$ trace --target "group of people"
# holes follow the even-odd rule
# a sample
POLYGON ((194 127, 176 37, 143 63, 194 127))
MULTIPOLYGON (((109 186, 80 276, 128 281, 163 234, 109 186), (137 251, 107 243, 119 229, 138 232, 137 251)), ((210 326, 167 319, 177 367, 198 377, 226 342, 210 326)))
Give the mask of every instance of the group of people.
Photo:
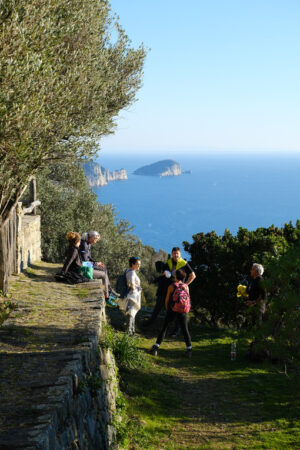
MULTIPOLYGON (((181 252, 179 247, 174 247, 170 258, 166 263, 160 262, 156 266, 160 274, 158 281, 157 298, 156 304, 152 314, 145 326, 149 326, 154 323, 158 315, 164 307, 167 311, 163 325, 155 343, 150 350, 150 354, 157 355, 158 349, 164 338, 169 324, 174 321, 176 324, 176 330, 181 329, 185 340, 187 351, 187 356, 191 357, 192 351, 191 339, 188 328, 187 315, 190 306, 185 309, 181 310, 178 308, 179 300, 177 300, 177 310, 175 298, 179 291, 178 299, 183 298, 187 298, 190 305, 189 294, 189 290, 188 286, 196 277, 194 272, 188 263, 181 256, 181 252)), ((115 305, 111 303, 121 295, 111 287, 106 267, 102 262, 93 260, 91 253, 91 248, 100 238, 100 234, 96 231, 91 231, 80 236, 78 232, 69 232, 66 237, 69 243, 66 255, 66 259, 60 275, 65 276, 68 274, 77 277, 83 265, 87 263, 93 267, 93 279, 102 279, 104 286, 105 298, 109 305, 115 305)), ((133 336, 135 332, 135 318, 137 313, 141 307, 141 283, 137 273, 141 265, 141 261, 139 257, 131 257, 129 260, 129 267, 125 272, 126 282, 128 289, 125 300, 125 309, 127 329, 129 335, 133 336)))
POLYGON ((79 233, 71 231, 67 233, 66 237, 69 244, 66 254, 66 259, 60 275, 65 276, 69 275, 75 282, 82 281, 80 273, 81 268, 86 264, 89 264, 93 269, 93 279, 101 279, 104 285, 105 298, 107 302, 115 299, 120 295, 111 287, 107 271, 105 264, 100 261, 95 261, 92 257, 91 252, 91 248, 100 238, 100 234, 96 231, 92 231, 85 233, 81 236, 79 233))
MULTIPOLYGON (((145 328, 151 326, 155 321, 162 309, 167 309, 164 321, 155 343, 148 352, 156 356, 171 322, 175 322, 175 328, 172 335, 177 335, 181 329, 186 345, 186 356, 191 358, 192 352, 191 338, 189 333, 187 317, 190 307, 189 285, 193 282, 196 277, 195 273, 189 264, 182 258, 180 248, 174 246, 170 257, 166 263, 160 261, 156 263, 156 270, 160 273, 156 298, 156 304, 149 320, 144 323, 145 328)), ((121 295, 111 287, 106 267, 104 263, 92 259, 91 248, 100 238, 100 234, 96 231, 91 231, 82 235, 75 232, 68 232, 67 237, 69 245, 65 262, 61 274, 65 275, 69 273, 78 274, 83 265, 88 264, 93 267, 93 279, 102 279, 104 286, 105 298, 110 306, 116 305, 115 301, 121 295)), ((129 268, 124 272, 127 288, 124 307, 128 334, 133 336, 135 332, 135 317, 141 306, 141 283, 137 273, 141 265, 140 257, 130 257, 129 262, 129 268)), ((252 311, 252 324, 260 325, 266 308, 265 298, 266 294, 262 282, 262 276, 264 269, 261 264, 253 264, 250 272, 252 280, 247 289, 247 299, 246 304, 252 311)))

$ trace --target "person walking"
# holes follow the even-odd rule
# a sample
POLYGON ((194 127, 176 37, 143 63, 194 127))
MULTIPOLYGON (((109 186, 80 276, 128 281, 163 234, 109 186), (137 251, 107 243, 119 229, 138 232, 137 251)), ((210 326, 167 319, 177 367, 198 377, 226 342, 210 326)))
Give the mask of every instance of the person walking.
POLYGON ((192 354, 192 348, 191 339, 188 328, 187 315, 190 309, 190 298, 188 285, 183 282, 187 274, 181 269, 175 271, 175 280, 173 284, 168 287, 167 295, 165 301, 165 305, 167 312, 163 326, 157 338, 156 342, 149 351, 150 354, 157 356, 159 348, 165 336, 167 328, 170 322, 177 320, 179 324, 183 334, 186 345, 186 356, 191 358, 192 354))

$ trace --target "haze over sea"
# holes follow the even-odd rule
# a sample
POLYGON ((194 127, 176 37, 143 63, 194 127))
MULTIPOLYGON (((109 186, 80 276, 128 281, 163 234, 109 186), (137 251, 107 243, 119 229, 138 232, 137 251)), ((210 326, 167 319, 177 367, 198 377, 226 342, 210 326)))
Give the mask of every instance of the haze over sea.
POLYGON ((182 170, 192 170, 192 174, 175 177, 150 177, 133 175, 133 171, 143 165, 169 158, 163 154, 119 155, 108 156, 100 154, 97 161, 109 170, 126 168, 129 180, 112 182, 102 188, 93 188, 102 204, 112 203, 119 213, 119 218, 127 219, 134 227, 134 233, 147 245, 168 251, 174 246, 182 246, 182 241, 192 242, 192 235, 201 232, 205 233, 214 230, 221 235, 227 227, 235 235, 240 226, 253 230, 259 227, 267 227, 273 224, 279 227, 290 221, 294 222, 299 218, 300 182, 300 155, 290 154, 233 154, 191 155, 177 154, 171 157, 181 165, 182 170))

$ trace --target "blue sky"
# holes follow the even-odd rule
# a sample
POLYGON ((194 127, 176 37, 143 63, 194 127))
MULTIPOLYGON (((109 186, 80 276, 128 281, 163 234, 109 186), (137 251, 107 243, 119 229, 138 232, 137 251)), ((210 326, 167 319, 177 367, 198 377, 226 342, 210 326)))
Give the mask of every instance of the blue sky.
POLYGON ((103 139, 101 143, 103 154, 148 152, 168 155, 185 152, 200 153, 227 151, 287 151, 300 152, 300 0, 185 0, 110 0, 112 10, 119 16, 119 20, 135 47, 142 43, 150 49, 145 63, 143 87, 137 94, 138 101, 126 111, 121 111, 115 135, 103 139))

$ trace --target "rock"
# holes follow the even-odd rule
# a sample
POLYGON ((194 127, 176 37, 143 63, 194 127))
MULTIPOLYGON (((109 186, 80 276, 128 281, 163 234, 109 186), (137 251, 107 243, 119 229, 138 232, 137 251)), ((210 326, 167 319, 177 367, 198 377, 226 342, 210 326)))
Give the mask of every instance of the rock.
POLYGON ((179 163, 176 162, 172 160, 163 160, 149 165, 143 166, 136 170, 134 172, 135 175, 156 176, 176 176, 181 175, 182 172, 179 163))
POLYGON ((99 164, 95 162, 89 162, 84 164, 83 165, 84 171, 89 183, 90 187, 98 187, 103 186, 108 184, 108 182, 119 180, 127 180, 128 178, 127 174, 125 169, 116 170, 111 172, 103 167, 99 164))

